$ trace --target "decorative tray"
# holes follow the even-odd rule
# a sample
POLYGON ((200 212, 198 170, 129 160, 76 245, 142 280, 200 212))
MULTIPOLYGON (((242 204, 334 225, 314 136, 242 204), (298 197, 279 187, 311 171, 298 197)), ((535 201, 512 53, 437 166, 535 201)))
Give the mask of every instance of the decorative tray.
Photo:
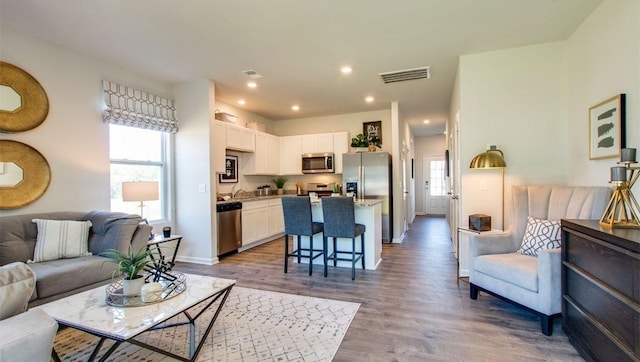
MULTIPOLYGON (((180 294, 186 290, 186 277, 183 273, 175 272, 164 272, 156 281, 162 285, 162 292, 159 299, 149 302, 143 302, 141 294, 131 295, 127 295, 123 294, 123 280, 121 279, 111 283, 106 287, 106 303, 109 305, 119 307, 135 307, 148 305, 158 303, 172 298, 180 294)), ((150 281, 155 276, 151 274, 146 277, 147 281, 150 281)))

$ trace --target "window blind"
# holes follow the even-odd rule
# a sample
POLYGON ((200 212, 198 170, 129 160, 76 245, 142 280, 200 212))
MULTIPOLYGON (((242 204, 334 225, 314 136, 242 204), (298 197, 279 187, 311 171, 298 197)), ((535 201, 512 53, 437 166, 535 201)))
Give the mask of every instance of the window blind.
POLYGON ((110 81, 103 80, 104 100, 106 107, 103 113, 103 122, 129 126, 146 129, 150 129, 164 132, 175 133, 178 131, 178 120, 176 116, 176 112, 174 100, 165 98, 142 91, 110 81))

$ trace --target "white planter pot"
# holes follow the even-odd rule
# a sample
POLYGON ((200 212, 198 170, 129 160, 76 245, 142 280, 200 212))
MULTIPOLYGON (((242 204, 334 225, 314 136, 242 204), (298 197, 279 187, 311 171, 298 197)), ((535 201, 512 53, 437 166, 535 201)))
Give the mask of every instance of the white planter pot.
POLYGON ((145 278, 141 276, 137 278, 132 280, 123 279, 123 294, 128 296, 139 295, 142 287, 145 283, 145 278))

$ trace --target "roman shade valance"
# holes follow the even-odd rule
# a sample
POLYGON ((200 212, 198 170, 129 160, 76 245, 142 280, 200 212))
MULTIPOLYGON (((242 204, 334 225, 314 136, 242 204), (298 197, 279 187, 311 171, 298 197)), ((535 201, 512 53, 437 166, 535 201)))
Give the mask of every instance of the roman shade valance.
POLYGON ((103 113, 103 121, 109 123, 173 133, 178 132, 178 122, 174 101, 170 99, 165 98, 109 81, 103 80, 102 82, 106 107, 103 113))

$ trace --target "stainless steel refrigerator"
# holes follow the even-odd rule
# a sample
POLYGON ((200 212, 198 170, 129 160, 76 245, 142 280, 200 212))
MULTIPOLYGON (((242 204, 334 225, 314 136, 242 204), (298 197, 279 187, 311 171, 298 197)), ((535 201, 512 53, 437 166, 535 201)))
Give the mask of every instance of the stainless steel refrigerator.
POLYGON ((393 223, 392 210, 393 206, 392 197, 392 176, 391 155, 386 152, 362 152, 360 153, 347 153, 343 154, 343 187, 345 193, 354 192, 358 199, 382 199, 382 236, 383 242, 391 242, 393 234, 393 223))

